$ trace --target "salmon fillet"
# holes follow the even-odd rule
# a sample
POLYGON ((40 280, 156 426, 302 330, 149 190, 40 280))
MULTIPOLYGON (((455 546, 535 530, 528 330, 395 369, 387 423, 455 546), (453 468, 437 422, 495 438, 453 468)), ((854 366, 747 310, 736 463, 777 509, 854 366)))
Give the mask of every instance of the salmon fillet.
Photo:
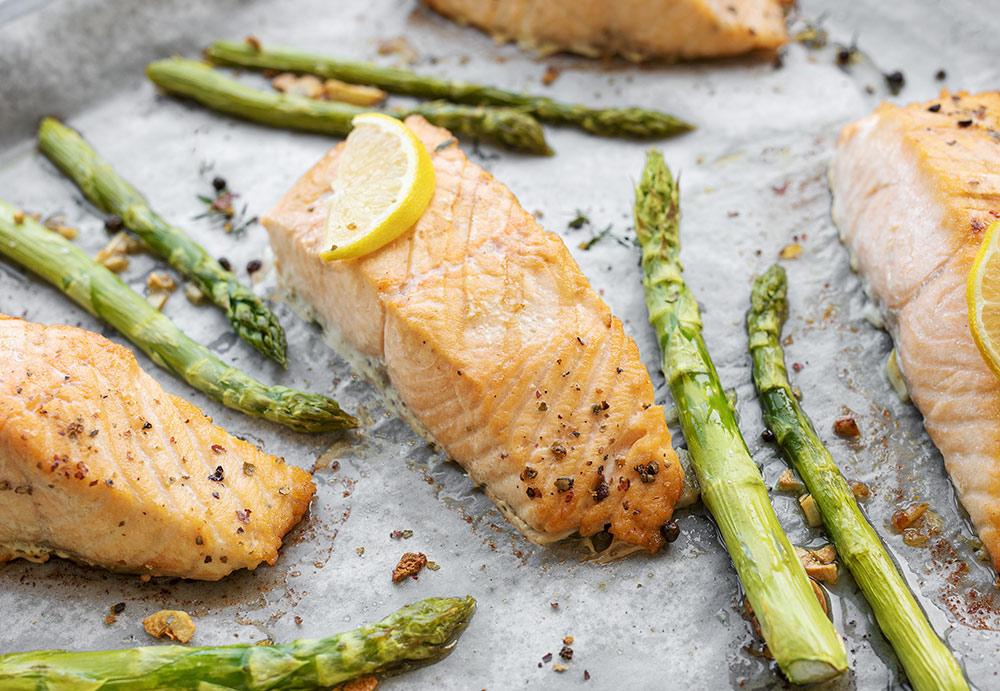
POLYGON ((1000 568, 1000 382, 983 360, 969 330, 965 292, 967 277, 987 226, 1000 216, 1000 92, 973 94, 943 92, 939 99, 903 107, 887 104, 842 130, 831 170, 834 218, 868 289, 884 313, 886 324, 895 342, 897 360, 913 401, 922 413, 929 436, 939 448, 952 481, 996 567, 1000 568))
POLYGON ((405 121, 431 152, 438 185, 431 204, 413 229, 377 252, 355 260, 325 263, 320 259, 328 197, 342 146, 334 148, 301 178, 264 219, 285 287, 311 308, 311 316, 358 354, 379 364, 418 428, 441 445, 529 539, 544 544, 578 532, 586 537, 608 527, 618 541, 654 551, 664 542, 659 529, 670 518, 683 481, 661 408, 653 404, 653 388, 635 344, 588 283, 558 235, 544 231, 505 186, 467 159, 450 133, 413 116, 405 121))
POLYGON ((275 562, 282 537, 304 515, 315 489, 309 474, 226 433, 189 402, 167 393, 140 368, 132 352, 94 333, 68 326, 46 326, 0 315, 0 490, 0 561, 23 558, 42 562, 55 555, 117 571, 215 581, 238 569, 275 562))
POLYGON ((783 6, 791 3, 784 0, 579 0, 423 0, 429 7, 450 18, 483 29, 501 42, 515 41, 524 48, 544 52, 568 51, 594 57, 616 54, 637 61, 653 58, 688 59, 739 55, 756 50, 774 50, 788 41, 783 6))

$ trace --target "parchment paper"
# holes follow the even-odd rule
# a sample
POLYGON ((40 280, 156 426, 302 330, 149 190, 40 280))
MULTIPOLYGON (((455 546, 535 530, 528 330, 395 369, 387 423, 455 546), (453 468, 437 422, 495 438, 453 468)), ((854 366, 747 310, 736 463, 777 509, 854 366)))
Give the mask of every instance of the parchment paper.
MULTIPOLYGON (((411 0, 159 0, 6 0, 0 3, 0 198, 45 214, 60 212, 81 231, 78 243, 93 254, 107 241, 101 218, 33 148, 34 127, 42 114, 61 114, 167 217, 184 226, 244 276, 247 261, 267 258, 265 233, 258 225, 238 239, 196 216, 212 175, 224 175, 253 215, 263 213, 334 140, 256 127, 157 95, 141 72, 146 61, 176 53, 192 56, 211 39, 254 33, 266 41, 395 64, 400 55, 378 56, 379 42, 404 35, 418 56, 417 70, 478 80, 595 104, 637 104, 670 110, 699 124, 698 132, 660 144, 682 180, 684 258, 689 282, 703 304, 707 340, 725 385, 736 389, 743 431, 771 486, 786 465, 760 437, 762 427, 750 380, 743 321, 751 279, 797 237, 805 251, 787 266, 791 280, 790 361, 804 365, 793 381, 804 391, 804 405, 849 478, 869 483, 875 493, 865 506, 938 629, 956 650, 979 689, 999 688, 1000 619, 993 573, 976 555, 976 542, 915 409, 896 398, 882 371, 890 339, 865 321, 865 299, 830 220, 826 168, 839 125, 866 113, 888 94, 877 70, 862 66, 848 74, 835 66, 833 53, 791 45, 779 70, 766 58, 640 68, 562 56, 539 60, 422 10, 411 0), (915 499, 925 501, 944 518, 945 533, 925 548, 909 548, 886 525, 893 510, 915 499), (857 414, 863 437, 853 444, 833 436, 830 424, 847 409, 857 414), (549 65, 562 70, 553 85, 540 84, 549 65)), ((194 401, 230 430, 303 467, 316 466, 319 491, 309 516, 290 536, 277 565, 210 584, 118 576, 56 560, 42 566, 20 562, 0 568, 0 650, 107 648, 150 644, 140 619, 159 608, 186 609, 197 617, 196 645, 320 636, 370 621, 422 596, 473 594, 479 611, 454 653, 442 663, 385 682, 385 689, 574 688, 596 688, 769 688, 783 683, 768 663, 746 651, 753 638, 739 610, 739 583, 703 509, 680 512, 681 538, 657 557, 638 556, 606 567, 582 561, 579 546, 535 547, 518 535, 462 473, 388 411, 374 389, 325 346, 318 331, 281 306, 292 366, 283 373, 236 340, 218 309, 191 306, 178 292, 164 309, 194 337, 263 379, 330 393, 367 420, 360 434, 340 440, 299 435, 227 411, 139 357, 163 386, 194 401), (423 551, 442 568, 395 587, 388 575, 406 550, 423 551), (560 649, 565 635, 573 635, 575 656, 561 675, 541 658, 560 649), (127 604, 113 626, 102 623, 110 605, 127 604), (408 541, 389 538, 396 529, 414 530, 408 541)), ((546 227, 562 234, 585 272, 638 342, 662 401, 666 398, 654 339, 647 325, 630 225, 632 191, 647 144, 592 138, 571 129, 546 128, 558 156, 544 160, 479 149, 472 155, 508 185, 546 227), (585 252, 578 244, 609 224, 624 244, 609 236, 585 252), (578 208, 592 219, 589 228, 567 229, 578 208)), ((806 0, 801 14, 823 20, 833 39, 848 43, 854 35, 883 70, 902 69, 907 81, 898 101, 930 98, 940 87, 988 89, 1000 84, 996 45, 1000 22, 997 1, 908 2, 806 0)), ((846 640, 853 672, 828 688, 897 688, 902 674, 848 573, 830 591, 834 620, 846 640)), ((77 324, 123 341, 41 282, 0 260, 0 311, 47 323, 77 324)), ((807 528, 793 497, 775 493, 774 502, 794 544, 821 545, 822 532, 807 528)), ((125 277, 139 290, 158 261, 138 256, 125 277)), ((274 279, 264 271, 260 291, 269 291, 274 279)))

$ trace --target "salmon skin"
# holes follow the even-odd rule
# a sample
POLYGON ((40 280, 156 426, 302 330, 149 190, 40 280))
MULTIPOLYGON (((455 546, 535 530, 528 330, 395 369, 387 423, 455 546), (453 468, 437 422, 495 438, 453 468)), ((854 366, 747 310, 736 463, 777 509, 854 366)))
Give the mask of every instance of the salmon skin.
POLYGON ((454 20, 472 25, 487 32, 500 42, 515 41, 525 49, 542 52, 569 51, 593 57, 617 55, 636 61, 651 59, 692 59, 738 55, 757 50, 774 50, 788 41, 783 5, 792 4, 782 0, 423 0, 430 8, 454 20))
POLYGON ((938 99, 902 107, 884 103, 868 116, 842 129, 830 173, 834 219, 871 296, 880 308, 895 343, 895 356, 910 396, 923 415, 927 433, 940 450, 953 484, 996 568, 1000 568, 1000 382, 984 362, 970 332, 965 289, 969 273, 987 227, 1000 216, 1000 92, 976 94, 943 92, 938 99))
POLYGON ((683 477, 660 406, 653 405, 653 388, 634 342, 590 286, 558 235, 544 231, 507 188, 467 159, 450 133, 413 116, 405 121, 431 152, 438 186, 430 205, 413 229, 382 249, 359 259, 325 263, 320 259, 328 204, 342 146, 335 147, 297 182, 264 220, 285 287, 313 318, 356 354, 379 364, 416 426, 444 448, 528 538, 539 543, 553 542, 576 532, 588 537, 608 527, 618 542, 655 551, 663 543, 660 528, 668 521, 680 493, 683 477))
POLYGON ((41 562, 54 555, 121 572, 217 581, 234 570, 275 563, 283 535, 301 519, 316 489, 309 474, 228 434, 187 401, 166 392, 140 368, 132 352, 94 333, 68 326, 46 326, 0 315, 0 508, 0 561, 23 558, 41 562))

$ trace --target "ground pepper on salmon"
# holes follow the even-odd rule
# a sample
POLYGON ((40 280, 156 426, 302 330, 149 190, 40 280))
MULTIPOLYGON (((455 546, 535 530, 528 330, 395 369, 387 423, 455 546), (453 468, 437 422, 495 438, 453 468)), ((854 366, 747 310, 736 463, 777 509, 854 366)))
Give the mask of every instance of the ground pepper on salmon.
POLYGON ((589 284, 558 235, 544 231, 507 188, 465 156, 449 132, 414 116, 405 120, 431 153, 438 187, 429 206, 414 228, 379 250, 355 260, 322 262, 327 203, 342 147, 335 147, 299 180, 263 219, 290 302, 319 323, 348 350, 381 366, 415 427, 441 445, 529 539, 546 544, 578 532, 586 537, 609 529, 618 542, 655 552, 665 542, 660 528, 670 520, 683 477, 660 406, 654 405, 652 384, 633 341, 589 284), (651 481, 643 482, 640 466, 651 481))
POLYGON ((1000 382, 982 357, 971 334, 966 294, 967 280, 987 227, 1000 216, 1000 91, 977 94, 942 92, 936 100, 903 106, 886 103, 841 131, 830 173, 834 220, 895 342, 895 358, 910 398, 923 414, 926 431, 939 450, 960 498, 996 567, 1000 569, 1000 435, 1000 382))
POLYGON ((0 562, 18 558, 43 561, 54 555, 122 572, 217 581, 235 570, 275 563, 283 536, 302 518, 316 489, 308 473, 226 433, 191 403, 170 394, 140 368, 132 352, 98 335, 75 327, 37 324, 0 315, 0 470, 0 562), (262 470, 257 474, 237 472, 248 464, 262 470))

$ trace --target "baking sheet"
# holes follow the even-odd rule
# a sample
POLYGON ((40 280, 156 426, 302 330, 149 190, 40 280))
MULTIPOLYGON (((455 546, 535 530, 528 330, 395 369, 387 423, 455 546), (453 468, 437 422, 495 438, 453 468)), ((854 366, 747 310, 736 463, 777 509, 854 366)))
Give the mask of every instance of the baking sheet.
MULTIPOLYGON (((865 300, 829 217, 825 170, 839 125, 869 111, 886 93, 876 71, 860 68, 848 75, 834 66, 832 53, 791 46, 780 70, 760 58, 641 68, 561 56, 538 60, 445 21, 407 0, 162 0, 151 4, 118 0, 0 0, 0 198, 46 214, 60 212, 82 231, 77 243, 93 254, 107 239, 99 218, 73 187, 33 150, 33 129, 42 114, 61 114, 152 201, 152 205, 238 269, 267 256, 265 232, 258 225, 238 239, 195 217, 212 175, 224 175, 253 214, 263 213, 332 143, 331 139, 255 127, 159 96, 141 74, 146 61, 175 53, 193 56, 210 39, 255 33, 264 40, 394 64, 400 56, 378 56, 379 42, 405 35, 425 72, 484 81, 596 104, 639 104, 673 111, 699 124, 699 131, 661 145, 682 180, 683 238, 688 281, 703 304, 707 339, 725 386, 736 388, 743 431, 771 486, 785 465, 765 443, 750 380, 742 322, 751 279, 797 237, 805 252, 787 265, 791 282, 790 361, 804 364, 794 381, 804 392, 804 405, 850 479, 866 481, 875 491, 865 507, 927 610, 980 689, 999 688, 1000 619, 993 572, 976 556, 976 543, 915 410, 897 398, 882 373, 890 339, 865 321, 865 300), (898 505, 920 499, 944 517, 945 533, 925 549, 908 548, 886 525, 898 505), (833 437, 830 423, 847 408, 857 414, 863 434, 855 444, 833 437), (540 78, 548 65, 561 69, 557 81, 545 88, 540 78)), ((766 688, 782 684, 768 663, 749 653, 750 629, 740 615, 738 583, 704 510, 680 511, 681 538, 662 554, 601 566, 582 561, 578 546, 535 547, 517 534, 459 469, 423 442, 381 402, 375 390, 325 346, 318 331, 281 305, 277 310, 288 333, 291 368, 280 372, 237 340, 217 309, 192 307, 178 292, 164 311, 223 357, 268 381, 328 392, 367 420, 363 431, 342 440, 297 435, 225 410, 140 357, 141 364, 167 388, 196 402, 226 428, 315 473, 319 491, 309 516, 291 535, 277 564, 211 584, 119 576, 57 560, 42 566, 19 562, 0 567, 0 650, 107 648, 149 644, 140 619, 159 608, 186 609, 196 616, 198 645, 318 636, 375 619, 421 596, 473 594, 479 611, 454 653, 442 663, 385 682, 385 688, 571 688, 590 676, 587 688, 766 688), (442 568, 395 587, 388 575, 405 550, 423 551, 442 568), (558 652, 566 635, 573 635, 575 656, 561 675, 541 658, 558 652), (109 606, 127 604, 115 625, 102 623, 109 606), (408 541, 390 539, 396 529, 414 530, 408 541)), ((638 342, 662 401, 667 399, 642 301, 636 249, 608 237, 585 252, 577 245, 610 223, 615 234, 629 239, 632 191, 647 145, 588 137, 572 129, 546 128, 558 156, 543 160, 477 148, 472 156, 509 186, 548 229, 561 233, 588 276, 638 342), (579 208, 592 219, 592 228, 567 228, 579 208)), ((942 85, 983 90, 1000 84, 995 44, 1000 14, 973 0, 901 3, 804 1, 802 16, 823 19, 834 40, 857 38, 883 69, 903 69, 907 82, 900 101, 931 98, 942 85)), ((845 570, 831 593, 835 623, 846 639, 852 672, 827 688, 897 688, 902 674, 845 570)), ((0 260, 0 311, 42 322, 76 324, 123 340, 38 281, 0 260)), ((793 497, 774 494, 778 514, 795 544, 820 545, 824 537, 806 527, 793 497)), ((155 260, 137 256, 125 278, 140 291, 155 260)), ((258 287, 266 293, 274 281, 268 273, 258 287)))

